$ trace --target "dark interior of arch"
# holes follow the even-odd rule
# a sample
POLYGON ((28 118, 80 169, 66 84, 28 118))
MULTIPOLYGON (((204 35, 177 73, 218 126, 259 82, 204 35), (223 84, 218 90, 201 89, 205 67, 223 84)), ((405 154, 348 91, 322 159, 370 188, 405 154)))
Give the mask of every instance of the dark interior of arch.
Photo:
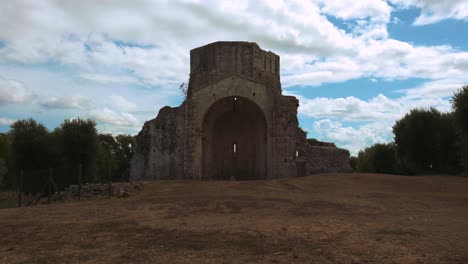
POLYGON ((253 180, 266 178, 267 154, 267 127, 263 111, 254 102, 242 97, 226 97, 214 103, 205 115, 203 125, 203 178, 208 179, 231 180, 253 180))

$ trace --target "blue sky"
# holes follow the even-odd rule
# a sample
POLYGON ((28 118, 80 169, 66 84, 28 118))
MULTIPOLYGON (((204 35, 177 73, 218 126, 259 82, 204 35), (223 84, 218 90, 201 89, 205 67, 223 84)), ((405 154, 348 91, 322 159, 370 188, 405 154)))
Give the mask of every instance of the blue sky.
POLYGON ((283 93, 297 96, 300 101, 299 114, 300 126, 308 131, 309 137, 332 142, 356 154, 359 150, 378 142, 388 142, 392 140, 391 128, 396 120, 415 107, 434 107, 442 111, 451 111, 450 98, 454 91, 468 82, 468 1, 397 0, 309 1, 283 1, 279 0, 247 1, 116 1, 112 4, 98 1, 20 1, 0 2, 0 128, 0 132, 8 131, 10 124, 16 120, 32 117, 53 129, 65 119, 79 117, 96 119, 101 133, 138 133, 144 122, 155 117, 162 106, 178 106, 183 99, 177 87, 189 77, 189 50, 219 40, 255 41, 263 48, 280 55, 283 93))

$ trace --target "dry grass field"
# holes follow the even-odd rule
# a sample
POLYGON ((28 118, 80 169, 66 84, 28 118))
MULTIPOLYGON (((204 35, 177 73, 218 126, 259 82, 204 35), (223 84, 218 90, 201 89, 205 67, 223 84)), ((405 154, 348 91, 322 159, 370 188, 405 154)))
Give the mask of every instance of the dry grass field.
POLYGON ((438 263, 468 263, 468 179, 459 177, 423 176, 413 177, 367 174, 324 174, 300 178, 264 181, 223 182, 191 181, 159 181, 146 184, 143 192, 126 199, 103 199, 0 210, 0 263, 438 263))

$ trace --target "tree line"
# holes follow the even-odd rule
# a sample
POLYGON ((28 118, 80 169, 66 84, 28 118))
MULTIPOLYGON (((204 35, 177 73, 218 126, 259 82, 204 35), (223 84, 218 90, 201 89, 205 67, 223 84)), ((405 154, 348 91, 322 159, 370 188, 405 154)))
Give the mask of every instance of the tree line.
POLYGON ((51 132, 42 124, 31 118, 14 122, 7 133, 0 133, 0 184, 9 189, 16 189, 21 184, 23 192, 33 194, 40 192, 46 178, 52 170, 54 179, 61 189, 73 184, 92 182, 101 182, 106 181, 110 178, 114 181, 128 180, 130 161, 133 154, 133 138, 129 135, 98 134, 95 121, 88 119, 73 119, 64 121, 51 132))
POLYGON ((393 125, 394 142, 384 144, 376 144, 360 151, 357 157, 351 157, 350 162, 353 169, 360 172, 399 174, 413 175, 418 174, 463 174, 468 175, 468 86, 464 86, 455 92, 452 98, 452 111, 448 113, 442 113, 435 109, 413 109, 393 125))

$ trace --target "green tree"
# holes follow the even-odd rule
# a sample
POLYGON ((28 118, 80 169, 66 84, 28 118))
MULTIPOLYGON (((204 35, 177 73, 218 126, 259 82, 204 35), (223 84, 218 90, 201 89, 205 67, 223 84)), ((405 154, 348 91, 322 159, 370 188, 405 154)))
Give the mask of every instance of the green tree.
POLYGON ((133 153, 133 137, 129 135, 119 135, 115 137, 110 134, 99 134, 99 157, 98 161, 99 173, 103 179, 107 179, 107 176, 110 171, 113 180, 128 180, 128 176, 130 163, 133 153))
POLYGON ((413 109, 401 119, 397 121, 393 128, 393 132, 395 136, 395 141, 398 155, 404 166, 414 173, 419 173, 431 171, 437 152, 437 144, 438 140, 436 131, 438 126, 440 112, 431 108, 430 110, 420 109, 413 109))
POLYGON ((123 134, 121 135, 116 136, 116 140, 118 144, 119 148, 118 147, 119 150, 116 155, 118 163, 117 173, 118 177, 122 180, 128 180, 129 178, 129 172, 130 164, 133 154, 133 145, 134 140, 132 136, 123 134))
POLYGON ((354 156, 350 156, 349 160, 351 169, 353 170, 351 171, 357 171, 357 166, 358 158, 354 156))
POLYGON ((8 173, 8 169, 6 161, 2 158, 0 158, 0 185, 2 185, 4 176, 8 173))
POLYGON ((438 133, 437 152, 436 158, 433 165, 433 169, 437 172, 455 174, 461 172, 462 168, 460 162, 460 138, 457 132, 454 116, 453 112, 451 113, 441 113, 440 117, 439 126, 437 132, 438 133))
POLYGON ((456 173, 459 169, 459 158, 457 142, 458 140, 455 130, 453 117, 450 113, 444 114, 432 108, 427 110, 423 109, 413 109, 401 119, 397 121, 393 128, 393 132, 395 136, 395 142, 398 156, 404 169, 411 173, 456 173))
MULTIPOLYGON (((96 123, 92 120, 88 119, 86 120, 78 118, 71 120, 65 120, 55 132, 56 133, 61 146, 61 150, 64 158, 64 165, 68 168, 70 168, 72 172, 77 172, 80 165, 81 165, 82 177, 83 182, 90 182, 95 180, 97 164, 98 138, 96 127, 96 123)), ((76 183, 77 175, 70 175, 69 183, 76 183)))
MULTIPOLYGON (((16 121, 11 125, 11 129, 9 133, 12 141, 11 147, 12 149, 12 156, 15 169, 15 175, 19 175, 20 171, 24 171, 23 186, 23 190, 27 193, 34 193, 40 191, 43 181, 37 171, 47 169, 51 165, 50 136, 49 132, 46 127, 31 118, 29 119, 16 121)), ((16 182, 18 182, 18 177, 16 177, 16 182)))
POLYGON ((110 172, 112 178, 115 178, 115 173, 117 165, 116 153, 118 148, 118 144, 115 139, 111 134, 99 134, 98 137, 99 142, 98 155, 98 171, 99 177, 101 181, 106 181, 110 172))
POLYGON ((452 99, 452 105, 454 112, 455 120, 459 133, 460 131, 461 145, 461 157, 464 174, 468 174, 468 85, 465 85, 459 90, 455 93, 452 99))
POLYGON ((358 154, 356 165, 358 171, 362 172, 379 173, 395 174, 398 172, 397 167, 397 160, 395 146, 392 142, 387 144, 376 144, 372 146, 360 151, 358 154))
POLYGON ((12 176, 13 176, 12 170, 11 149, 11 141, 8 135, 3 133, 0 133, 0 185, 4 185, 10 188, 12 188, 14 183, 13 182, 12 176))

